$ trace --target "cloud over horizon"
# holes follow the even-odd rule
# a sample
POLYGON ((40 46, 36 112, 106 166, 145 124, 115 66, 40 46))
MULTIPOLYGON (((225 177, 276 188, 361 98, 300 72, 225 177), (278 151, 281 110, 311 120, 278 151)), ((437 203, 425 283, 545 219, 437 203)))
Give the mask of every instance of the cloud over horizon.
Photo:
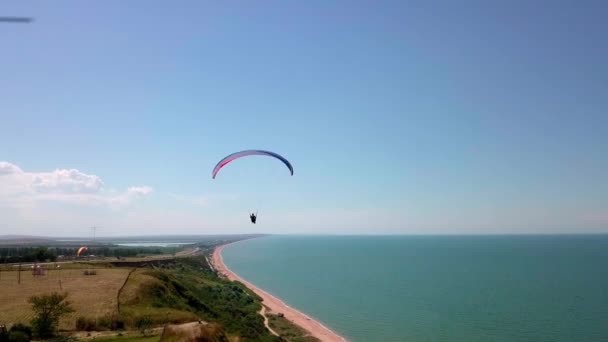
POLYGON ((97 193, 103 188, 103 182, 98 176, 85 174, 75 169, 56 169, 55 171, 48 173, 42 173, 34 174, 32 185, 37 192, 44 193, 97 193))
POLYGON ((76 169, 59 169, 49 172, 26 172, 16 165, 5 161, 0 161, 0 206, 6 206, 15 208, 34 207, 43 202, 66 202, 71 204, 89 206, 101 206, 113 208, 119 208, 130 204, 136 200, 147 196, 153 192, 152 186, 132 186, 121 192, 112 191, 105 188, 105 184, 99 176, 82 172, 76 169))
POLYGON ((322 204, 299 208, 269 208, 260 216, 262 225, 252 227, 246 215, 252 200, 246 194, 216 193, 182 194, 158 192, 152 201, 144 201, 155 191, 150 185, 131 186, 118 190, 105 183, 100 176, 69 168, 38 172, 30 171, 7 161, 0 161, 0 217, 4 218, 0 234, 42 234, 77 235, 90 224, 99 224, 106 228, 104 234, 119 235, 178 233, 236 233, 251 232, 278 233, 341 234, 474 234, 603 232, 608 222, 608 211, 598 207, 591 211, 583 207, 564 205, 557 207, 543 203, 479 203, 475 204, 446 201, 440 210, 430 210, 417 202, 407 203, 392 207, 374 206, 340 206, 328 207, 322 204))
POLYGON ((15 174, 21 173, 23 172, 20 168, 13 164, 4 161, 0 161, 0 176, 2 175, 15 174))

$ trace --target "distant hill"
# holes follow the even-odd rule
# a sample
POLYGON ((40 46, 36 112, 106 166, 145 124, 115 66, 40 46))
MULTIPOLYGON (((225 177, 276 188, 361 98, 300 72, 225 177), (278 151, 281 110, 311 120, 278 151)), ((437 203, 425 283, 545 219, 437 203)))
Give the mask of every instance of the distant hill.
POLYGON ((0 235, 0 245, 13 244, 28 244, 47 243, 51 243, 56 241, 52 239, 47 237, 32 236, 24 235, 0 235))
POLYGON ((150 235, 114 237, 97 237, 94 243, 90 237, 54 237, 25 235, 11 234, 9 235, 0 235, 0 246, 17 245, 36 245, 57 246, 86 244, 87 246, 94 245, 103 245, 119 243, 127 243, 131 242, 136 243, 148 242, 171 243, 201 243, 216 244, 219 242, 229 242, 264 236, 266 234, 243 234, 221 235, 150 235))

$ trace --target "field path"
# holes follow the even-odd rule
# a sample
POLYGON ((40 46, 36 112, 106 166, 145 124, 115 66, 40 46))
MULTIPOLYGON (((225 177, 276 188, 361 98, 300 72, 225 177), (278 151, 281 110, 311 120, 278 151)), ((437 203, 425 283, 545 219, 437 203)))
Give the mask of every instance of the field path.
POLYGON ((262 307, 258 314, 262 315, 264 318, 264 323, 266 327, 272 334, 276 336, 280 336, 279 334, 270 327, 268 318, 266 315, 266 308, 262 303, 262 307))
POLYGON ((117 307, 117 313, 120 314, 120 296, 124 288, 127 284, 130 277, 133 272, 136 271, 136 268, 133 268, 128 274, 124 281, 124 282, 120 288, 117 293, 116 299, 117 307))

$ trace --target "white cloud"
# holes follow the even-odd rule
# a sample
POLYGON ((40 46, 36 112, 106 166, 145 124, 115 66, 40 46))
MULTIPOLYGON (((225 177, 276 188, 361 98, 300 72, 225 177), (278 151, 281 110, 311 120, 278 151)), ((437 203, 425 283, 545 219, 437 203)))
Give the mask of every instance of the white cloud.
POLYGON ((0 161, 0 176, 4 175, 15 174, 19 174, 24 172, 17 166, 13 164, 4 161, 0 161))
POLYGON ((50 172, 27 172, 15 165, 7 162, 0 162, 0 207, 10 207, 15 208, 34 207, 44 202, 59 202, 89 206, 104 206, 114 208, 120 207, 130 204, 134 201, 152 193, 153 189, 147 186, 131 187, 123 192, 116 192, 106 191, 102 180, 98 175, 87 174, 75 169, 60 169, 50 172))
POLYGON ((128 194, 132 196, 141 196, 150 194, 153 190, 151 187, 146 186, 142 186, 140 187, 132 187, 128 188, 127 193, 128 194))
POLYGON ((153 192, 153 188, 146 186, 141 186, 139 187, 131 187, 127 189, 127 191, 121 194, 108 198, 108 202, 111 206, 115 208, 124 206, 129 204, 136 200, 144 197, 148 195, 153 192))
POLYGON ((75 169, 65 169, 59 170, 49 173, 41 173, 35 174, 32 182, 32 186, 35 191, 45 193, 97 193, 103 188, 103 182, 98 176, 85 174, 75 169))

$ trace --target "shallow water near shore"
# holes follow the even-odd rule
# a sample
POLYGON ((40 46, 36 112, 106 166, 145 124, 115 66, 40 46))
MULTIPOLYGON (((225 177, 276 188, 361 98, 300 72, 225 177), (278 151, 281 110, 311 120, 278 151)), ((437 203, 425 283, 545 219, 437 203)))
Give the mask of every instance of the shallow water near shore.
POLYGON ((575 236, 347 236, 273 236, 243 241, 227 246, 222 253, 225 264, 247 280, 281 298, 288 304, 319 320, 333 330, 353 341, 599 341, 608 339, 608 235, 584 236, 575 236))

